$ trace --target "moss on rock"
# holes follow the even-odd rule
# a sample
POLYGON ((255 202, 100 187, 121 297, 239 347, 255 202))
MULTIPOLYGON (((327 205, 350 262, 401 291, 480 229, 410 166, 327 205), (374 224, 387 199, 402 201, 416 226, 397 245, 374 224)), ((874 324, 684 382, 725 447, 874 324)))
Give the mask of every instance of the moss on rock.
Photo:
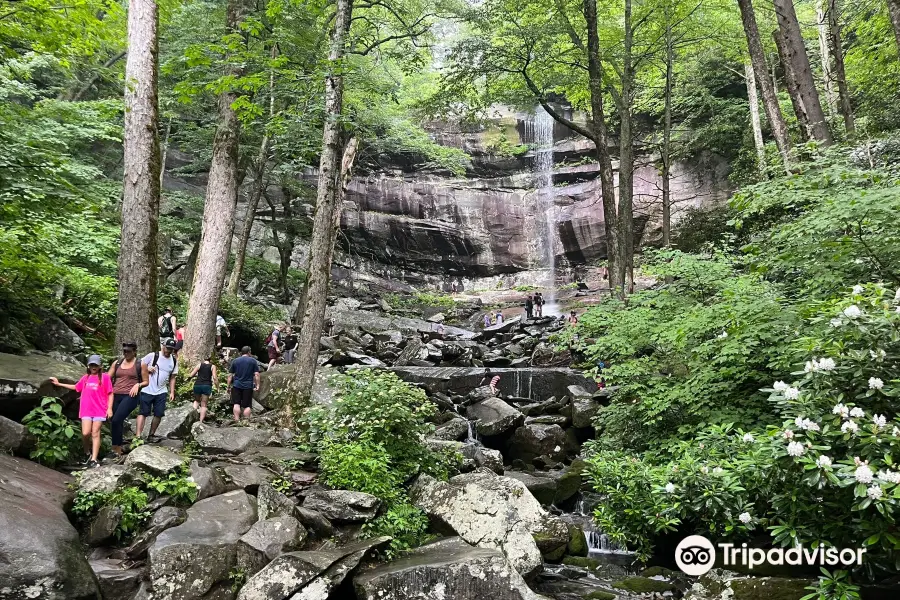
POLYGON ((671 570, 664 567, 658 566, 653 566, 645 569, 641 571, 639 575, 642 577, 648 577, 661 576, 665 577, 670 578, 677 574, 671 570))
POLYGON ((573 497, 580 490, 582 483, 582 472, 587 464, 581 459, 575 459, 562 475, 557 481, 557 487, 554 502, 559 504, 573 497))
POLYGON ((585 595, 582 597, 586 600, 614 600, 618 596, 612 593, 600 590, 596 590, 585 595))
POLYGON ((567 553, 572 556, 585 557, 588 555, 588 548, 584 533, 582 529, 574 525, 569 525, 569 540, 567 549, 567 553))
POLYGON ((635 593, 642 593, 663 592, 675 590, 675 586, 666 582, 644 577, 630 577, 615 582, 611 585, 615 588, 624 590, 635 593))
POLYGON ((597 569, 600 564, 597 560, 585 557, 571 556, 567 556, 563 558, 562 563, 568 565, 586 568, 592 571, 597 569))
POLYGON ((810 580, 766 577, 762 578, 751 578, 732 579, 730 588, 734 591, 733 600, 795 600, 804 596, 810 592, 804 588, 815 583, 810 580))

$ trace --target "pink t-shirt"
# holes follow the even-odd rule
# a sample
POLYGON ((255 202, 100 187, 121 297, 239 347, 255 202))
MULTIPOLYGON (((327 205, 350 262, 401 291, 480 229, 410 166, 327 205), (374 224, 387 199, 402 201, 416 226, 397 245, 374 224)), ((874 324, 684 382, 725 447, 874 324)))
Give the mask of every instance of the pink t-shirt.
POLYGON ((113 388, 111 380, 107 373, 102 373, 102 381, 98 381, 97 377, 90 375, 84 375, 76 384, 76 391, 81 392, 79 414, 79 418, 105 418, 107 414, 109 393, 112 393, 113 388))

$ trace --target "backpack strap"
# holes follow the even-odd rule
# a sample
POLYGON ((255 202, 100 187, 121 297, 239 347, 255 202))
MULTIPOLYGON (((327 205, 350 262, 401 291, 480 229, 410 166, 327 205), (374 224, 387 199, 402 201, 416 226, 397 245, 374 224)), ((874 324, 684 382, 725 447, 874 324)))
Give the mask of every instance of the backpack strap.
POLYGON ((117 359, 113 364, 113 371, 111 377, 112 384, 113 383, 115 383, 118 369, 123 359, 117 359))

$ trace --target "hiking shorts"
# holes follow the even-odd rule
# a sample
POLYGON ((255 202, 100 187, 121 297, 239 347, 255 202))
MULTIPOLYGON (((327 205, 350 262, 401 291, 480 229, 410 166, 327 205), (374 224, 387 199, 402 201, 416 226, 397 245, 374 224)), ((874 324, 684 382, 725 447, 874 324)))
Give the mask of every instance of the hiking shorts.
POLYGON ((273 347, 274 346, 271 346, 267 347, 268 358, 271 360, 276 360, 279 358, 280 354, 277 348, 273 347))
POLYGON ((212 393, 212 385, 200 384, 195 384, 193 388, 193 394, 199 396, 210 396, 212 393))
POLYGON ((151 410, 154 417, 163 417, 165 413, 166 403, 168 394, 164 393, 156 395, 151 395, 144 393, 140 393, 140 405, 139 414, 146 417, 151 415, 151 410))
POLYGON ((239 405, 243 409, 252 408, 253 389, 244 389, 233 387, 232 390, 232 405, 239 405))

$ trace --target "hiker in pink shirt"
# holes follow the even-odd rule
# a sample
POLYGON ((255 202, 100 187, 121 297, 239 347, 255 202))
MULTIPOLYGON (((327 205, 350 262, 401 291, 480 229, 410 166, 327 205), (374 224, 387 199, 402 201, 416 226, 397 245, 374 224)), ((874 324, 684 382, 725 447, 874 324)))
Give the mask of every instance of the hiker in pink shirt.
POLYGON ((112 416, 113 396, 113 386, 110 376, 102 371, 102 358, 98 355, 91 355, 88 360, 87 373, 75 385, 62 383, 54 376, 49 379, 54 385, 79 392, 80 396, 79 417, 82 422, 82 434, 84 449, 86 456, 84 463, 88 468, 99 467, 98 456, 101 443, 101 428, 104 421, 112 416))

